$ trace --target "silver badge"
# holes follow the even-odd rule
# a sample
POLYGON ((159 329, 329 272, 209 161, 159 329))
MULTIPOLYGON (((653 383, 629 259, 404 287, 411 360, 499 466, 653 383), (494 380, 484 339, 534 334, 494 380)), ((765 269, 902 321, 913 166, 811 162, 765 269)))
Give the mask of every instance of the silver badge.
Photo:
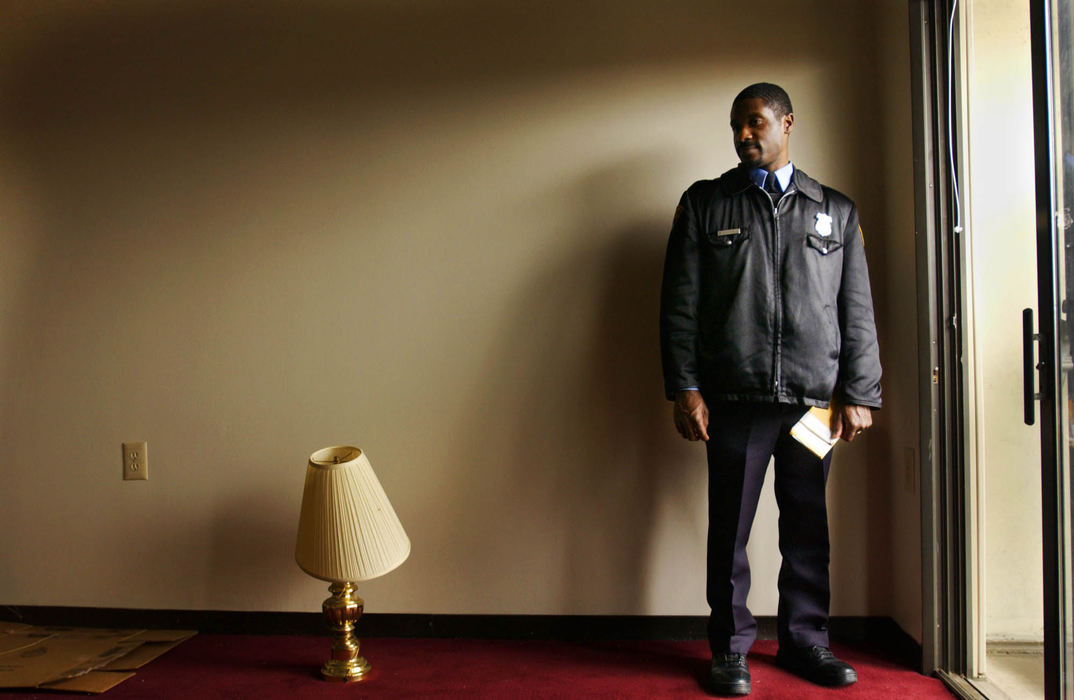
POLYGON ((818 235, 825 237, 831 236, 832 231, 832 216, 822 213, 816 214, 815 229, 818 235))

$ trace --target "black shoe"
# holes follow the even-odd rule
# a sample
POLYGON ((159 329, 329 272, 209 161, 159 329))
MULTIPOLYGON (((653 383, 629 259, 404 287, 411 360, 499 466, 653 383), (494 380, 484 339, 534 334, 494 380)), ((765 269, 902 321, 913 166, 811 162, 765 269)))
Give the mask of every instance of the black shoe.
POLYGON ((714 694, 739 696, 749 694, 751 690, 751 680, 745 654, 726 653, 719 655, 714 655, 708 678, 708 690, 714 694))
POLYGON ((839 687, 851 685, 857 681, 856 671, 848 664, 837 659, 827 647, 815 646, 797 648, 780 646, 776 658, 778 665, 791 672, 819 685, 831 687, 839 687))

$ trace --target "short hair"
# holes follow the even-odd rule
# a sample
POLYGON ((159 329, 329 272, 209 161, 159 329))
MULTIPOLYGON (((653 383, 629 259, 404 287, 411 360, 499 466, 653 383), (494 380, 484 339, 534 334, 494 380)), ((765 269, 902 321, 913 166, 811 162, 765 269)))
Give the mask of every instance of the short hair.
POLYGON ((768 107, 770 107, 777 116, 781 117, 793 112, 789 96, 784 89, 777 85, 771 83, 759 82, 750 85, 743 89, 733 100, 732 107, 743 100, 758 98, 762 99, 768 107))

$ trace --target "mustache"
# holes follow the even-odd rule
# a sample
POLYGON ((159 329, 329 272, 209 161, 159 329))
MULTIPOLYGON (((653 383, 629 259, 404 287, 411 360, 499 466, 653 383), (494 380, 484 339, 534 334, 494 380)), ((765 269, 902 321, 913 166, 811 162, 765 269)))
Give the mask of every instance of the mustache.
POLYGON ((737 144, 736 149, 737 151, 741 151, 747 148, 752 147, 759 148, 757 142, 751 140, 747 141, 743 141, 737 144))

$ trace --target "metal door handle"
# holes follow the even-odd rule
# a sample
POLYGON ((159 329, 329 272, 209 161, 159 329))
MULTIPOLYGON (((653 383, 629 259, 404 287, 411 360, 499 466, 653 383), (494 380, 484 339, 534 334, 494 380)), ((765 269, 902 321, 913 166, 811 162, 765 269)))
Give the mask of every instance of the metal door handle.
POLYGON ((1033 311, 1030 307, 1023 310, 1022 320, 1023 340, 1023 385, 1024 419, 1025 424, 1032 426, 1035 422, 1035 408, 1034 401, 1040 396, 1034 392, 1034 341, 1040 337, 1034 334, 1033 311))

